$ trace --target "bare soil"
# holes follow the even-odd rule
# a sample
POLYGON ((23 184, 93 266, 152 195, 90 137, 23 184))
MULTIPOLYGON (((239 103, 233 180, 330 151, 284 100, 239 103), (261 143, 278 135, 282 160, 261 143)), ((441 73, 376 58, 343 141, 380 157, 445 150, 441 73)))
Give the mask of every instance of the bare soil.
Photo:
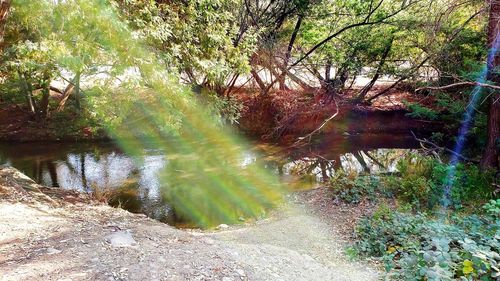
POLYGON ((218 230, 180 230, 145 217, 95 202, 81 194, 40 186, 13 168, 3 167, 0 172, 0 280, 226 280, 376 280, 381 278, 376 266, 347 260, 344 251, 356 219, 373 210, 373 206, 367 205, 363 208, 332 204, 327 190, 323 188, 289 195, 289 203, 274 212, 268 219, 237 226, 220 226, 218 230))

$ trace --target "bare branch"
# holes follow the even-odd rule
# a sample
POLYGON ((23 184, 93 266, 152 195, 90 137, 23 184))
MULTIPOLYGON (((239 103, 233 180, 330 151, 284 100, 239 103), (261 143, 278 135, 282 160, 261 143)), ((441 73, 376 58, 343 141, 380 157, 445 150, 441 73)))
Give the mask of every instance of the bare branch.
POLYGON ((305 136, 301 137, 300 136, 294 144, 296 144, 306 139, 307 139, 310 141, 313 135, 321 131, 325 125, 338 115, 339 111, 339 107, 335 99, 332 100, 335 102, 336 110, 336 112, 332 115, 326 119, 324 121, 321 125, 310 133, 305 136))
POLYGON ((422 87, 415 90, 415 92, 419 92, 425 90, 446 90, 459 87, 472 86, 478 87, 489 88, 496 90, 500 90, 500 86, 489 84, 477 82, 457 82, 459 83, 450 84, 445 86, 437 87, 430 87, 432 86, 426 87, 422 87))
POLYGON ((413 134, 414 139, 418 141, 422 144, 426 144, 430 145, 435 149, 442 150, 440 151, 445 151, 452 154, 465 161, 473 163, 479 163, 479 161, 477 160, 468 158, 452 150, 445 147, 442 147, 424 138, 425 139, 417 138, 417 137, 413 131, 411 131, 412 136, 413 134))

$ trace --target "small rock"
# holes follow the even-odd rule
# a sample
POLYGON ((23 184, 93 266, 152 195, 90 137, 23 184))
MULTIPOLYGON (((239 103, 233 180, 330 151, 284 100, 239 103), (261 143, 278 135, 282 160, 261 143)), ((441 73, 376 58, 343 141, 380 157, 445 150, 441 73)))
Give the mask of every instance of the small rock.
POLYGON ((46 249, 46 251, 48 255, 51 255, 60 253, 63 251, 50 247, 46 249))
POLYGON ((243 272, 245 271, 241 269, 237 269, 236 271, 238 274, 238 275, 242 277, 246 276, 245 272, 243 272))
POLYGON ((137 242, 133 238, 131 233, 127 231, 118 231, 116 232, 111 234, 106 237, 106 241, 111 244, 112 247, 129 247, 136 246, 137 242))
POLYGON ((204 243, 209 245, 213 245, 215 242, 213 239, 209 238, 204 238, 203 241, 204 243))
POLYGON ((230 227, 226 224, 221 224, 216 228, 219 229, 226 229, 230 227))

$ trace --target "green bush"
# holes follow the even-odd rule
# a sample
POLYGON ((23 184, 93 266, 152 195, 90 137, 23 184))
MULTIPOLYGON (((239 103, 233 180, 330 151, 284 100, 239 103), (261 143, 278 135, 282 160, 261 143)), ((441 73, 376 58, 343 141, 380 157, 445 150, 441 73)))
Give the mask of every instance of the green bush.
POLYGON ((447 221, 430 219, 422 214, 391 213, 389 216, 385 211, 383 216, 377 215, 361 220, 356 231, 358 240, 350 251, 354 251, 361 255, 377 257, 384 262, 388 278, 392 280, 497 280, 500 276, 499 264, 500 236, 499 220, 494 220, 477 216, 453 217, 447 221))
POLYGON ((460 163, 454 166, 441 163, 433 158, 417 155, 409 155, 398 162, 397 168, 399 172, 397 175, 388 177, 383 180, 383 184, 395 194, 398 199, 410 203, 418 210, 432 209, 442 204, 444 195, 445 187, 449 186, 450 192, 449 205, 455 208, 459 208, 465 204, 481 202, 491 199, 492 195, 492 190, 491 185, 494 180, 494 176, 493 172, 480 170, 478 166, 470 164, 464 164, 460 163))
POLYGON ((405 103, 405 105, 409 107, 410 112, 405 115, 412 118, 420 119, 433 120, 437 120, 439 117, 439 112, 435 110, 428 108, 417 103, 405 103))
POLYGON ((489 215, 496 219, 500 219, 500 199, 495 199, 497 200, 491 200, 486 204, 483 207, 483 208, 486 212, 489 215))
POLYGON ((372 201, 376 200, 377 196, 380 192, 380 181, 379 177, 372 175, 359 175, 355 173, 348 173, 341 171, 339 171, 330 179, 329 186, 332 189, 334 197, 348 203, 356 204, 360 202, 363 197, 367 198, 372 201))

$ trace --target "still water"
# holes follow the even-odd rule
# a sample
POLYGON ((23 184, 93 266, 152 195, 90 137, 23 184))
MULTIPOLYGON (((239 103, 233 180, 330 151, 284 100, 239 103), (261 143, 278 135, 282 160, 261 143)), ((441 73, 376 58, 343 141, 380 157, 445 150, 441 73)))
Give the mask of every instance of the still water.
MULTIPOLYGON (((111 190, 113 195, 109 201, 111 205, 120 207, 135 213, 143 213, 158 220, 175 224, 175 216, 162 195, 162 187, 158 176, 168 163, 166 150, 144 149, 142 155, 135 157, 128 156, 114 143, 52 143, 34 142, 32 143, 0 143, 0 164, 6 164, 15 167, 39 183, 44 185, 87 192, 111 190)), ((314 188, 333 175, 340 169, 358 173, 378 173, 395 171, 397 161, 407 153, 417 148, 417 144, 411 137, 404 135, 367 135, 347 136, 331 135, 306 146, 291 148, 255 142, 244 155, 241 165, 246 165, 259 161, 270 171, 280 177, 287 187, 291 190, 314 188)))

